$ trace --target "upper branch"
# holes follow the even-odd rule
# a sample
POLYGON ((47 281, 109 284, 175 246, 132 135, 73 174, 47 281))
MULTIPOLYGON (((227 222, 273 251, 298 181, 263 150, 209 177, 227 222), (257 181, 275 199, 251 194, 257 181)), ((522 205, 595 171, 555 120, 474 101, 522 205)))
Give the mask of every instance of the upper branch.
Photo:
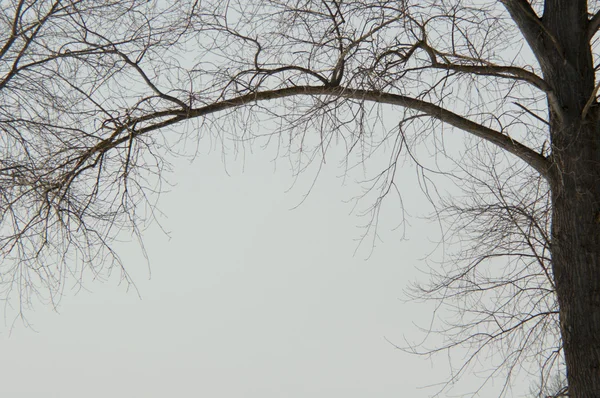
POLYGON ((256 102, 288 97, 308 95, 313 96, 326 96, 375 102, 385 104, 397 105, 415 110, 493 143, 523 160, 539 172, 543 176, 547 178, 550 166, 549 162, 545 157, 519 142, 500 132, 472 121, 451 111, 429 102, 401 95, 372 90, 351 89, 346 87, 316 86, 296 86, 279 89, 252 93, 217 102, 205 106, 189 109, 186 113, 179 110, 174 110, 152 113, 132 120, 130 124, 122 127, 122 131, 129 129, 128 134, 122 134, 118 131, 111 137, 118 137, 113 140, 103 142, 91 149, 88 158, 93 156, 93 152, 103 152, 122 144, 135 137, 155 130, 176 124, 184 120, 201 117, 214 113, 256 102), (141 125, 133 131, 131 126, 141 125))
POLYGON ((545 80, 536 74, 519 67, 496 65, 463 65, 440 63, 434 63, 432 67, 436 68, 464 73, 470 73, 478 75, 490 76, 507 79, 520 80, 530 84, 545 93, 552 109, 559 118, 564 118, 564 112, 555 93, 545 80))
POLYGON ((541 20, 537 15, 527 0, 500 0, 507 10, 529 45, 543 69, 546 63, 546 58, 558 55, 562 56, 563 52, 561 46, 553 35, 546 29, 541 20), (547 49, 544 44, 547 41, 553 44, 556 53, 548 53, 547 49))
POLYGON ((589 21, 587 33, 588 40, 591 40, 596 33, 600 28, 600 11, 598 11, 589 21))
POLYGON ((482 59, 476 59, 469 57, 461 57, 456 54, 445 53, 438 51, 429 45, 426 40, 422 40, 417 43, 405 54, 401 54, 396 51, 389 51, 379 56, 378 59, 391 53, 397 54, 406 62, 411 55, 414 54, 414 50, 421 47, 428 54, 432 67, 436 68, 464 73, 492 76, 503 78, 517 79, 528 83, 548 94, 551 94, 551 88, 543 78, 523 68, 510 65, 498 65, 482 59), (461 59, 473 64, 462 64, 451 62, 449 59, 453 57, 461 59), (437 58, 442 58, 445 62, 440 62, 437 58))

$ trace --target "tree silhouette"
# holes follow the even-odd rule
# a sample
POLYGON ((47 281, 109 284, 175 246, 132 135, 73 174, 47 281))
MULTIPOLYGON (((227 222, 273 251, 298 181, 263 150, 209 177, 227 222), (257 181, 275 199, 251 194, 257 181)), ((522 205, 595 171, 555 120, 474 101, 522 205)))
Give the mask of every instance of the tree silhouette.
POLYGON ((127 275, 110 243, 122 227, 135 230, 152 212, 152 193, 160 189, 160 171, 169 166, 165 157, 178 139, 196 140, 207 134, 223 143, 232 136, 236 145, 260 141, 277 143, 299 173, 308 162, 323 162, 328 148, 338 142, 348 150, 345 167, 365 163, 389 145, 391 154, 388 167, 375 173, 367 188, 377 193, 370 214, 376 221, 382 201, 391 191, 404 189, 394 175, 405 159, 417 164, 424 190, 447 230, 446 244, 457 243, 455 254, 433 271, 433 281, 415 292, 457 306, 462 317, 438 330, 448 337, 448 344, 423 353, 460 346, 469 347, 472 356, 452 374, 458 378, 478 356, 496 352, 502 360, 489 377, 502 373, 509 385, 512 375, 531 361, 539 363, 543 382, 565 365, 570 397, 600 397, 600 150, 596 36, 600 23, 600 3, 590 0, 452 0, 351 0, 63 1, 2 1, 0 126, 2 130, 0 164, 2 283, 3 292, 25 305, 33 294, 51 298, 61 290, 67 277, 80 277, 85 268, 99 275, 117 266, 127 275), (448 198, 436 193, 429 176, 442 174, 454 179, 465 194, 448 198), (448 146, 459 142, 463 147, 457 151, 448 146))

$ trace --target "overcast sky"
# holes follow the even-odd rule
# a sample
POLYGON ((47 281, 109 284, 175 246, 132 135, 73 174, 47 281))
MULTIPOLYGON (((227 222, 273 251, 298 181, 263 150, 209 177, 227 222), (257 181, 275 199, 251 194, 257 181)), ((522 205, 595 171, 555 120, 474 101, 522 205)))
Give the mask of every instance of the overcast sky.
POLYGON ((290 190, 293 180, 285 161, 272 165, 273 152, 258 150, 244 161, 228 158, 227 175, 219 151, 199 156, 193 164, 182 159, 175 162, 175 172, 164 177, 175 185, 161 198, 162 225, 171 235, 167 236, 155 225, 144 234, 151 265, 151 274, 134 240, 125 235, 119 249, 139 291, 118 283, 118 274, 105 283, 86 279, 83 291, 67 290, 57 313, 41 305, 27 315, 33 326, 28 328, 17 322, 11 330, 11 317, 2 331, 1 391, 3 397, 27 398, 224 397, 274 398, 285 397, 416 397, 430 397, 437 389, 422 389, 447 377, 447 360, 443 354, 432 361, 397 350, 390 342, 400 345, 425 337, 417 326, 429 326, 433 304, 406 303, 403 291, 412 281, 426 281, 423 258, 431 249, 438 232, 417 217, 429 211, 410 176, 415 170, 405 169, 404 203, 413 216, 404 241, 401 230, 392 231, 400 216, 398 200, 392 198, 384 210, 380 233, 382 239, 373 249, 370 241, 357 246, 365 220, 353 214, 349 199, 361 192, 359 184, 341 178, 335 159, 327 164, 307 200, 297 207, 313 180, 310 171, 290 190))

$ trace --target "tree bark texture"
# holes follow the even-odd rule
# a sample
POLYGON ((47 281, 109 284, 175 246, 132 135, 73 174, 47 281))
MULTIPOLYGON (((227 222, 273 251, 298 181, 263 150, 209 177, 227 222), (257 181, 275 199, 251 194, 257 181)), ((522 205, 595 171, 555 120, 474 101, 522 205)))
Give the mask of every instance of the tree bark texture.
POLYGON ((600 113, 597 105, 589 106, 590 97, 595 96, 594 89, 595 76, 588 34, 587 0, 564 1, 560 0, 546 0, 544 14, 540 21, 546 33, 541 44, 546 55, 538 57, 546 80, 555 92, 560 108, 560 116, 555 112, 550 112, 553 168, 550 179, 553 203, 552 246, 553 269, 560 310, 561 329, 569 386, 569 396, 579 398, 600 397, 600 113))
POLYGON ((553 177, 553 204, 552 249, 554 275, 560 309, 561 330, 568 375, 570 396, 579 397, 600 397, 600 133, 596 122, 591 124, 574 126, 554 134, 555 162, 555 173, 553 177))

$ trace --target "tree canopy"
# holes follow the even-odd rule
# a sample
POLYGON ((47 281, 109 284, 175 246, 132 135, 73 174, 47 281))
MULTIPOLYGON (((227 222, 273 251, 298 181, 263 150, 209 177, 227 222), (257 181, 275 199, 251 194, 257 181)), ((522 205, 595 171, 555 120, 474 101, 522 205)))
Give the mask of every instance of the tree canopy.
POLYGON ((69 278, 80 278, 87 270, 99 275, 117 267, 128 277, 111 243, 122 228, 140 234, 139 225, 153 214, 155 193, 161 189, 161 175, 178 142, 200 146, 205 136, 221 143, 225 153, 238 145, 274 143, 299 174, 308 163, 325 161, 328 148, 337 144, 347 149, 343 168, 364 165, 387 150, 388 167, 371 171, 365 188, 376 193, 370 212, 374 224, 382 202, 392 192, 406 190, 394 174, 407 160, 417 167, 423 189, 455 250, 433 273, 431 283, 415 290, 415 294, 459 306, 462 316, 441 329, 448 343, 424 353, 467 346, 470 358, 451 377, 459 377, 479 355, 499 354, 500 364, 490 375, 502 374, 508 386, 515 371, 537 365, 543 386, 556 372, 567 372, 572 396, 600 394, 600 377, 592 375, 600 365, 600 311, 594 301, 599 260, 600 146, 596 79, 600 17, 598 1, 520 0, 233 0, 229 1, 53 0, 1 0, 0 67, 0 275, 3 294, 26 304, 33 296, 54 299, 69 278), (464 194, 448 196, 434 188, 438 175, 454 181, 464 194))

